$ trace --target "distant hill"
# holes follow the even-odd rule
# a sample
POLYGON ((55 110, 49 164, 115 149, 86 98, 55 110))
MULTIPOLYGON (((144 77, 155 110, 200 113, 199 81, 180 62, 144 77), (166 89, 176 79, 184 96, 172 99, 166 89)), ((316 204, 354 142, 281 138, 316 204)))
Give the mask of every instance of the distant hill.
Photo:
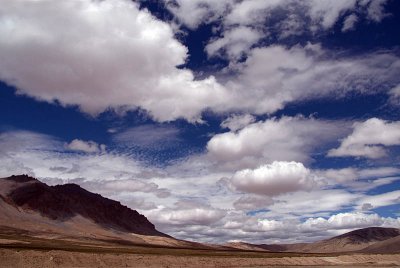
POLYGON ((313 253, 355 252, 356 251, 376 253, 386 253, 386 251, 391 253, 400 252, 400 230, 395 228, 369 227, 370 228, 359 229, 328 239, 323 240, 312 243, 284 244, 271 244, 273 245, 264 244, 232 243, 225 245, 233 248, 242 249, 246 248, 259 251, 260 250, 275 252, 290 252, 313 253))
POLYGON ((302 249, 303 252, 339 252, 356 251, 361 250, 377 242, 386 240, 400 235, 400 230, 394 228, 370 227, 369 228, 359 229, 328 239, 306 245, 302 249))

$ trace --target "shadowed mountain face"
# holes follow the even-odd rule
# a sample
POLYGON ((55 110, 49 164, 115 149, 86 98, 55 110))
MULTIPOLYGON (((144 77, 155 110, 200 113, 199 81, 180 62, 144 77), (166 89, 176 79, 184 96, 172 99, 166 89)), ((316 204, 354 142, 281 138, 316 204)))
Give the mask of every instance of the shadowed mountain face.
POLYGON ((116 201, 105 198, 100 195, 89 192, 75 184, 69 184, 53 186, 49 186, 35 179, 25 175, 13 176, 6 178, 0 180, 6 180, 12 182, 16 182, 17 187, 14 187, 4 198, 11 204, 25 210, 31 210, 39 213, 43 216, 47 217, 53 220, 66 221, 75 216, 79 215, 92 221, 101 226, 125 232, 147 235, 168 236, 154 229, 155 227, 146 217, 116 201))

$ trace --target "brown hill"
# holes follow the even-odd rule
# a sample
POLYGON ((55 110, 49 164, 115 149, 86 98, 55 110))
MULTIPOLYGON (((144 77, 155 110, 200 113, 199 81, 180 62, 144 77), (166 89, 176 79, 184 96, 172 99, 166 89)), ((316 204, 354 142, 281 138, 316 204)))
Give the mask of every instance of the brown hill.
POLYGON ((275 252, 288 252, 311 253, 323 253, 346 252, 351 252, 358 251, 374 253, 383 253, 400 252, 400 230, 395 228, 369 227, 370 228, 359 229, 328 239, 323 240, 312 243, 282 244, 274 244, 270 245, 266 244, 258 244, 260 245, 244 243, 231 243, 226 246, 236 249, 261 250, 275 252))
POLYGON ((288 245, 286 251, 309 252, 316 253, 339 252, 345 252, 358 251, 363 249, 377 242, 386 240, 400 235, 399 229, 392 228, 374 227, 368 227, 370 228, 359 229, 328 239, 312 243, 306 244, 300 246, 296 245, 288 245))
POLYGON ((400 236, 397 236, 383 241, 377 242, 361 250, 361 252, 368 253, 400 253, 400 236))

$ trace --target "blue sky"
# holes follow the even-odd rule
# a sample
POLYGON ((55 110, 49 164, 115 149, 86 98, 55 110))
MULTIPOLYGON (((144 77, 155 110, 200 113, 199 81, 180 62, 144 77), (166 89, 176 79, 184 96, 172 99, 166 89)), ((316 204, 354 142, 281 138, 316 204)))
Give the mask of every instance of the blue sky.
POLYGON ((120 201, 147 216, 162 231, 181 239, 218 243, 236 240, 259 243, 312 241, 366 226, 400 226, 400 156, 400 57, 399 2, 394 0, 299 1, 291 0, 262 1, 258 0, 189 0, 131 1, 120 0, 90 1, 8 1, 0 7, 0 176, 28 173, 50 184, 74 182, 89 190, 120 201))

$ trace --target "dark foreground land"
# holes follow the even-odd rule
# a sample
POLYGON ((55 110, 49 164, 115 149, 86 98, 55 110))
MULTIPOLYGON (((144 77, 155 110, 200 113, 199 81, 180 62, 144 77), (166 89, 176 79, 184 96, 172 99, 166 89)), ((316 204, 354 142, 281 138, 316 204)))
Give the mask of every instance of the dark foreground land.
POLYGON ((400 254, 363 254, 359 253, 347 254, 317 254, 279 253, 232 250, 194 249, 136 245, 120 241, 83 241, 63 239, 54 239, 33 237, 9 233, 0 235, 0 267, 105 267, 183 267, 187 268, 194 267, 268 267, 273 266, 278 267, 303 266, 324 267, 328 266, 337 267, 363 267, 367 266, 380 267, 400 267, 400 254))

